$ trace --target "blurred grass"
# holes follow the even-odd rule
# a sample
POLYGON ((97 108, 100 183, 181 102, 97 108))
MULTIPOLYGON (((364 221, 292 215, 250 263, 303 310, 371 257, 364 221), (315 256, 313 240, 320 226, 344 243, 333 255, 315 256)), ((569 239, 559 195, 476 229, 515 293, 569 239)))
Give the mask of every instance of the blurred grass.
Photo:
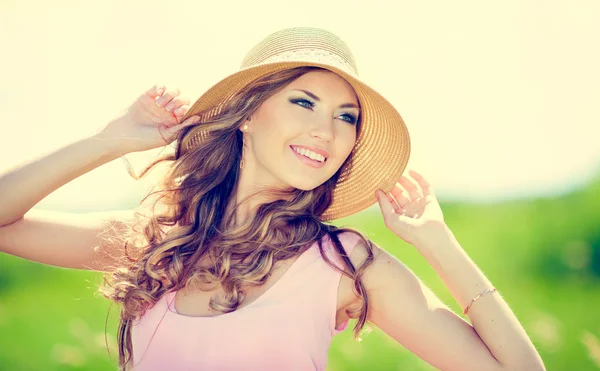
MULTIPOLYGON (((480 205, 443 203, 442 207, 448 224, 463 247, 494 284, 516 314, 535 344, 549 370, 600 370, 600 209, 600 180, 580 191, 558 198, 526 200, 505 203, 480 205)), ((46 266, 6 255, 0 255, 0 370, 102 370, 115 369, 115 340, 118 312, 114 305, 108 320, 107 334, 112 360, 107 354, 104 329, 110 303, 94 294, 102 276, 94 272, 76 271, 46 266)), ((435 370, 427 364, 376 328, 359 343, 352 340, 352 321, 348 330, 335 338, 330 351, 328 370, 435 370)), ((416 250, 387 231, 377 211, 369 210, 334 223, 357 227, 365 232, 372 240, 392 253, 407 265, 437 293, 439 297, 457 313, 461 310, 434 271, 416 250)))

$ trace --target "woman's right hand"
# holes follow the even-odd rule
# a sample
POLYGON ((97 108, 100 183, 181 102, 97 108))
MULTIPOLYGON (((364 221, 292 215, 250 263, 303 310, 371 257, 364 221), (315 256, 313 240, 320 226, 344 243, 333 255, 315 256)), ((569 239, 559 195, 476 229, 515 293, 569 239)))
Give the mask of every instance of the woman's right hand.
POLYGON ((163 85, 156 85, 143 94, 128 108, 124 114, 111 121, 106 127, 96 134, 96 137, 106 140, 114 140, 119 151, 123 154, 148 150, 170 144, 176 137, 177 132, 186 126, 195 125, 200 121, 198 116, 192 116, 182 122, 181 121, 189 109, 189 100, 179 97, 179 89, 167 90, 163 85))

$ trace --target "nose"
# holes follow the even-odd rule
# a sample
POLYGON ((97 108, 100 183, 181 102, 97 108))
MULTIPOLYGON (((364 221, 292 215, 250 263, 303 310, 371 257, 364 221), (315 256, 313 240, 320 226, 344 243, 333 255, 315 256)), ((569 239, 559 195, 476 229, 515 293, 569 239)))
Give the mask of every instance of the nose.
POLYGON ((315 118, 315 119, 311 127, 310 132, 311 137, 319 138, 324 141, 328 142, 332 140, 334 136, 334 119, 330 118, 315 118))

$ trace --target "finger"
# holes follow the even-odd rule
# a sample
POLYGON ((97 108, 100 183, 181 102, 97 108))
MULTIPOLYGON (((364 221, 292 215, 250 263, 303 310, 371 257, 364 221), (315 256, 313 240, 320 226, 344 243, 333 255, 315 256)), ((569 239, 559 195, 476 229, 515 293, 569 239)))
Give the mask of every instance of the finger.
POLYGON ((178 118, 179 119, 183 117, 187 112, 189 110, 189 106, 185 105, 182 105, 174 110, 173 112, 178 118))
POLYGON ((140 97, 140 101, 149 109, 144 110, 144 114, 145 114, 150 118, 154 118, 160 120, 162 119, 162 109, 157 108, 156 105, 155 99, 145 94, 144 94, 140 97))
POLYGON ((180 94, 179 90, 177 89, 172 89, 164 92, 161 97, 156 97, 156 102, 157 106, 162 107, 163 107, 168 104, 171 100, 180 94))
POLYGON ((165 90, 165 86, 160 84, 156 84, 158 85, 155 85, 147 91, 144 93, 148 96, 152 98, 157 98, 155 97, 160 96, 163 94, 165 90))
POLYGON ((404 191, 404 190, 401 184, 397 183, 396 184, 393 188, 392 187, 391 193, 400 207, 405 208, 409 203, 410 205, 411 201, 409 198, 405 196, 404 191))
POLYGON ((163 107, 157 107, 156 100, 146 95, 142 95, 140 99, 147 108, 144 112, 148 118, 157 121, 164 123, 170 126, 177 124, 179 121, 177 117, 171 112, 166 111, 163 107))
POLYGON ((389 202, 392 206, 394 210, 395 213, 399 214, 403 213, 403 208, 401 208, 391 193, 387 193, 386 196, 387 197, 389 202))
POLYGON ((376 197, 377 199, 382 212, 383 218, 387 221, 390 216, 395 213, 394 208, 386 194, 380 190, 376 190, 376 197))
POLYGON ((167 104, 164 107, 166 110, 171 112, 175 110, 177 108, 183 105, 189 105, 190 102, 189 99, 180 97, 175 97, 167 104))
POLYGON ((171 113, 166 112, 161 116, 161 120, 166 126, 171 127, 175 126, 179 124, 177 117, 175 117, 175 115, 171 113))
POLYGON ((435 197, 435 193, 432 186, 430 184, 423 176, 414 170, 410 169, 412 170, 409 170, 410 175, 415 179, 421 188, 423 193, 423 197, 425 198, 429 195, 431 195, 435 197))
POLYGON ((201 122, 200 121, 200 117, 198 116, 191 116, 189 118, 177 125, 174 125, 168 128, 167 131, 169 135, 173 135, 185 127, 189 126, 196 125, 201 122))
POLYGON ((409 179, 404 176, 401 176, 400 180, 399 178, 399 183, 408 191, 410 198, 413 202, 422 197, 421 193, 418 188, 416 184, 414 183, 409 179))

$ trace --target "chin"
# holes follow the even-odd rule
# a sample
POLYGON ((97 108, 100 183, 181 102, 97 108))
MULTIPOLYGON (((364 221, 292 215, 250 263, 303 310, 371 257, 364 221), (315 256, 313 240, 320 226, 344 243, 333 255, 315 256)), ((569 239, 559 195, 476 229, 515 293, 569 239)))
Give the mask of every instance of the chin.
POLYGON ((309 191, 314 189, 318 187, 324 183, 325 181, 321 182, 317 182, 313 179, 309 179, 309 180, 300 181, 300 180, 291 183, 292 186, 297 189, 305 191, 309 191))

